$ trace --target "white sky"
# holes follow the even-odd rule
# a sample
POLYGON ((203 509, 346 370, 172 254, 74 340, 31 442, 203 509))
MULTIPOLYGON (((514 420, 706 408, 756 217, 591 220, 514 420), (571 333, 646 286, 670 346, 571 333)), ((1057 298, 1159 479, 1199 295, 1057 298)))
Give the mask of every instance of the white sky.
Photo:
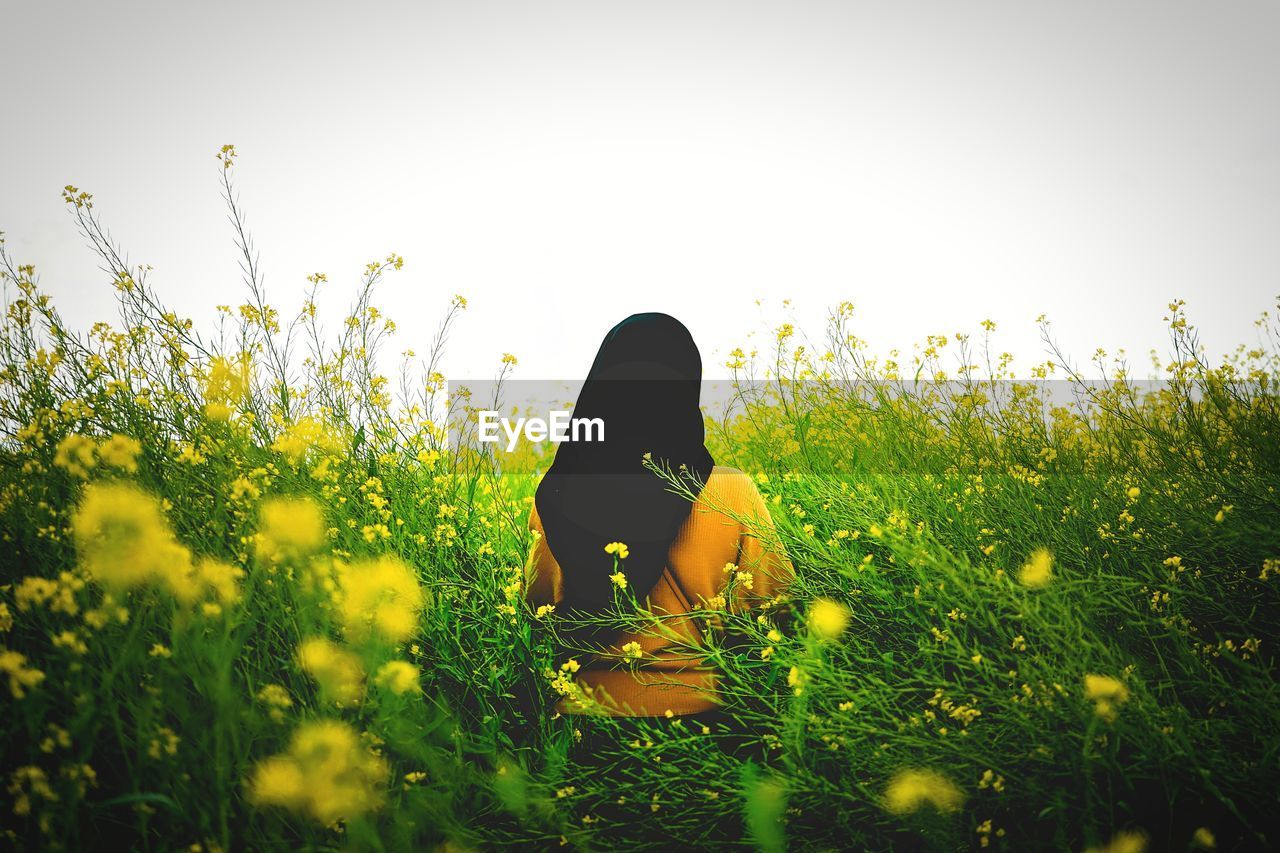
POLYGON ((1024 368, 1044 357, 1033 318, 1046 311, 1067 350, 1084 362, 1096 347, 1127 347, 1137 364, 1167 341, 1161 319, 1170 298, 1184 298, 1210 352, 1255 340, 1253 322, 1280 290, 1280 3, 1059 3, 647 2, 255 3, 4 2, 5 46, 0 56, 5 128, 0 137, 0 227, 18 260, 33 263, 73 325, 113 316, 112 293, 63 209, 59 189, 69 181, 87 190, 132 261, 154 265, 153 282, 169 305, 202 323, 243 293, 217 183, 216 148, 229 141, 239 148, 238 183, 274 301, 296 307, 308 272, 328 272, 329 327, 336 327, 364 263, 396 250, 408 263, 386 281, 379 303, 401 326, 394 347, 424 349, 452 293, 471 301, 448 352, 451 376, 489 376, 504 350, 519 355, 521 378, 581 377, 608 327, 633 311, 662 310, 685 320, 702 347, 709 377, 746 332, 789 319, 815 334, 826 309, 847 298, 858 307, 856 331, 880 350, 997 320, 998 348, 1014 350, 1024 368))

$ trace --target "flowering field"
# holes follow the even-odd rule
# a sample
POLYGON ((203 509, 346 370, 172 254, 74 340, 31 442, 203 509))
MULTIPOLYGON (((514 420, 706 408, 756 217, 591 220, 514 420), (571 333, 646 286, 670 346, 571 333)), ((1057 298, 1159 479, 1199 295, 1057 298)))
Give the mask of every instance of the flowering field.
MULTIPOLYGON (((932 336, 899 362, 869 356, 848 304, 836 307, 818 349, 784 324, 764 352, 735 352, 729 365, 745 390, 737 416, 708 424, 715 458, 754 476, 799 575, 789 594, 748 615, 706 606, 739 640, 699 649, 722 669, 725 709, 749 735, 746 750, 724 750, 721 732, 660 717, 582 767, 581 729, 609 722, 558 717, 545 710, 560 692, 574 692, 574 658, 555 651, 556 613, 524 604, 525 524, 537 476, 496 473, 490 459, 449 446, 440 427, 456 400, 442 399, 442 344, 466 300, 445 303, 438 338, 393 379, 378 370, 394 326, 371 302, 381 279, 402 266, 396 254, 368 266, 336 336, 325 337, 312 299, 327 277, 315 274, 301 314, 286 321, 267 302, 232 187, 234 149, 226 148, 221 171, 247 279, 247 299, 209 336, 174 315, 108 237, 86 192, 67 187, 67 208, 108 271, 121 308, 116 324, 69 330, 27 266, 0 248, 6 303, 0 347, 0 691, 4 694, 1 828, 10 842, 47 847, 461 849, 750 845, 769 850, 889 847, 1114 850, 1274 847, 1280 712, 1274 662, 1280 616, 1280 374, 1274 317, 1260 320, 1260 345, 1208 364, 1180 303, 1169 306, 1170 352, 1151 385, 1100 353, 1086 378, 1061 355, 1016 382, 986 323, 976 338, 932 336)), ((502 376, 517 369, 515 358, 494 356, 502 376)))

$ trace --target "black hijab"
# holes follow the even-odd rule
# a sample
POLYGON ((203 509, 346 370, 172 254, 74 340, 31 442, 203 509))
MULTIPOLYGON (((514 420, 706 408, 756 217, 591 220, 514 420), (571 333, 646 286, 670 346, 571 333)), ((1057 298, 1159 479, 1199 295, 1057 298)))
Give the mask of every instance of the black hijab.
POLYGON ((612 606, 614 557, 603 549, 616 540, 628 546, 629 554, 622 567, 632 592, 640 603, 654 587, 667 563, 668 549, 693 508, 687 497, 671 491, 671 485, 644 467, 644 453, 682 479, 696 497, 715 463, 706 447, 703 417, 699 407, 702 367, 699 352, 687 328, 671 315, 641 312, 622 321, 605 336, 571 414, 575 418, 601 418, 604 423, 604 442, 565 441, 559 445, 553 464, 540 483, 535 499, 549 549, 562 569, 565 597, 559 609, 565 616, 598 614, 612 606))

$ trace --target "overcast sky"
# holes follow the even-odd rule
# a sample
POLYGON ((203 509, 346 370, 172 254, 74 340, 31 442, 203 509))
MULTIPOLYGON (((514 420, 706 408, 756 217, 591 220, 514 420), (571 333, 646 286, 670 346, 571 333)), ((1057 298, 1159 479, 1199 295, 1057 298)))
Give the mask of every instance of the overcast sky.
POLYGON ((632 311, 663 310, 685 321, 702 347, 709 376, 749 331, 790 319, 815 334, 825 311, 846 298, 857 306, 855 330, 880 350, 997 320, 999 348, 1015 351, 1024 370, 1044 357, 1033 318, 1047 312, 1059 339, 1082 362, 1098 347, 1126 347, 1138 362, 1165 343, 1165 303, 1183 297, 1211 352, 1254 341, 1253 321, 1280 293, 1280 4, 1247 2, 1057 3, 658 2, 136 3, 5 0, 0 76, 5 108, 0 144, 0 227, 18 261, 34 263, 68 319, 79 327, 113 315, 112 293, 63 208, 59 190, 69 181, 95 194, 96 208, 135 262, 154 265, 153 282, 169 305, 200 322, 244 294, 218 188, 217 147, 233 142, 241 154, 236 176, 273 299, 294 308, 310 271, 330 276, 323 307, 335 328, 365 262, 398 251, 407 264, 388 280, 378 302, 401 325, 395 347, 423 349, 454 292, 470 299, 447 361, 453 377, 488 376, 506 350, 520 356, 522 378, 581 377, 607 329, 632 311))

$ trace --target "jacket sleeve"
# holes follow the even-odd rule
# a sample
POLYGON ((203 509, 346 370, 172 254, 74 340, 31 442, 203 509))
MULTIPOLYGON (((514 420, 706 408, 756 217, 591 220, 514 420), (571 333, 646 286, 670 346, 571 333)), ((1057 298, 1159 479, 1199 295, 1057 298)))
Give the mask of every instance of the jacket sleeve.
POLYGON ((529 525, 533 541, 524 571, 525 585, 525 600, 533 607, 544 605, 558 605, 563 598, 563 582, 561 569, 547 546, 540 519, 535 505, 531 509, 529 525))
POLYGON ((740 613, 786 592, 795 577, 795 570, 782 545, 766 503, 753 483, 748 478, 741 510, 743 524, 740 536, 737 562, 739 572, 750 572, 749 589, 746 582, 738 582, 734 604, 740 613))

